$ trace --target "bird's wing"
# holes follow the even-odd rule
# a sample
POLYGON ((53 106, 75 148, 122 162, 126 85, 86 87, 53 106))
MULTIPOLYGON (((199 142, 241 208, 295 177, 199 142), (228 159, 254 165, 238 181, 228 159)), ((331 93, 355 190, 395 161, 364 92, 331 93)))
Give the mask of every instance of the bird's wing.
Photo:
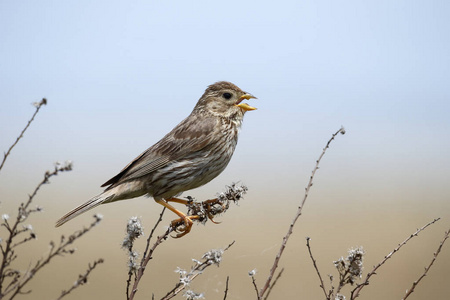
POLYGON ((158 142, 137 157, 115 176, 103 184, 102 187, 109 186, 107 189, 129 180, 135 179, 149 174, 166 165, 171 161, 178 160, 191 153, 201 150, 210 144, 213 138, 213 132, 217 130, 218 120, 212 116, 208 117, 202 116, 201 118, 195 114, 192 114, 179 124, 169 133, 158 142))

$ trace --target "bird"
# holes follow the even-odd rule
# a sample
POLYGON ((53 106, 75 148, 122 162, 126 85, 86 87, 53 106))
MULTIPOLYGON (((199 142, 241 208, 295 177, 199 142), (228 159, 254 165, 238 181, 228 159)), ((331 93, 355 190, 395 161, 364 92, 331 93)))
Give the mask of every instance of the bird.
POLYGON ((208 86, 190 114, 159 141, 139 155, 127 165, 115 176, 100 186, 105 188, 103 192, 72 210, 62 217, 56 223, 56 228, 83 213, 94 208, 99 205, 146 195, 176 214, 184 225, 177 237, 182 236, 190 232, 195 216, 188 216, 171 205, 170 202, 187 204, 188 200, 177 198, 184 192, 205 185, 220 174, 226 167, 230 161, 238 141, 238 136, 245 113, 256 109, 243 100, 258 99, 251 94, 243 91, 233 83, 225 81, 220 81, 208 86))

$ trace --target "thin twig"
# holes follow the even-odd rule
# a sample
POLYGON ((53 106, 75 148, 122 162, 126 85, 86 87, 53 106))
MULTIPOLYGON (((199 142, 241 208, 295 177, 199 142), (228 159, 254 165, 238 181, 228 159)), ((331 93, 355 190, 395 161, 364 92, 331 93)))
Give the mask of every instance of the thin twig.
POLYGON ((281 277, 283 272, 284 272, 284 268, 282 268, 271 285, 268 290, 266 296, 265 295, 264 300, 267 300, 272 290, 278 281, 281 277))
POLYGON ((320 286, 323 291, 326 298, 328 300, 330 299, 329 296, 326 291, 325 287, 324 282, 320 273, 319 269, 318 269, 316 261, 313 256, 312 253, 310 245, 310 237, 308 237, 306 238, 308 251, 314 267, 319 278, 320 282, 320 286))
POLYGON ((252 280, 252 283, 255 289, 256 295, 257 295, 257 299, 261 299, 261 296, 257 286, 256 281, 254 275, 251 276, 252 280))
POLYGON ((226 300, 228 292, 229 286, 229 276, 227 276, 226 285, 224 293, 224 297, 223 300, 226 300))
POLYGON ((413 283, 410 289, 408 290, 407 291, 405 295, 402 299, 403 300, 407 299, 410 295, 414 292, 415 288, 419 283, 427 274, 429 270, 432 266, 440 252, 444 244, 449 237, 450 232, 450 228, 449 230, 445 232, 444 237, 441 241, 439 246, 437 250, 434 254, 432 259, 430 263, 427 267, 425 267, 424 273, 414 282, 413 283))
POLYGON ((166 208, 164 207, 161 212, 157 221, 152 229, 150 234, 148 238, 147 237, 146 247, 143 255, 143 259, 141 260, 145 261, 147 254, 148 256, 148 252, 150 245, 150 241, 153 236, 154 233, 159 224, 162 222, 163 216, 165 212, 166 208))
MULTIPOLYGON (((156 229, 162 220, 166 208, 164 207, 161 212, 159 217, 151 231, 150 235, 147 239, 146 246, 140 265, 139 270, 145 268, 148 262, 149 261, 145 258, 149 255, 150 242, 156 229)), ((129 271, 128 276, 126 289, 126 293, 127 299, 132 299, 131 296, 130 288, 132 279, 131 279, 134 272, 129 271)), ((143 275, 143 270, 142 273, 141 273, 135 274, 135 282, 138 280, 137 277, 140 274, 141 278, 143 275)), ((137 289, 137 284, 136 287, 137 289)))
POLYGON ((92 265, 89 262, 88 267, 88 268, 84 274, 80 274, 77 280, 72 286, 71 288, 67 290, 63 290, 61 294, 57 299, 58 300, 62 299, 65 296, 69 294, 75 289, 86 283, 87 283, 88 277, 91 272, 95 269, 97 265, 102 263, 105 261, 101 258, 95 261, 94 261, 92 265))
POLYGON ((437 218, 418 229, 394 249, 394 250, 384 257, 384 259, 373 268, 367 275, 365 279, 362 283, 357 285, 351 292, 351 296, 350 299, 353 300, 357 298, 364 287, 365 286, 369 284, 369 280, 371 276, 375 275, 379 267, 380 267, 389 259, 396 253, 407 243, 414 237, 418 236, 418 234, 429 226, 435 223, 441 219, 437 218))
MULTIPOLYGON (((201 258, 205 260, 203 262, 197 261, 195 267, 187 274, 186 274, 184 278, 178 282, 172 290, 168 292, 165 296, 160 299, 163 300, 168 300, 174 297, 179 293, 186 288, 187 284, 193 281, 197 276, 201 275, 204 270, 208 267, 214 264, 218 265, 219 262, 215 260, 216 257, 211 258, 206 254, 201 258)), ((221 255, 226 251, 233 245, 234 245, 235 241, 231 242, 223 251, 220 251, 221 255)), ((212 250, 208 252, 214 252, 212 250)), ((216 251, 218 250, 213 250, 216 251)))
POLYGON ((0 165, 0 170, 2 169, 7 158, 10 154, 12 150, 23 136, 25 132, 31 124, 37 114, 42 106, 47 104, 47 102, 46 98, 44 98, 39 102, 34 103, 36 110, 33 115, 31 119, 30 119, 25 127, 17 138, 16 140, 11 146, 5 154, 4 152, 4 157, 2 162, 0 165))
MULTIPOLYGON (((172 227, 169 227, 163 235, 159 236, 153 245, 148 251, 148 253, 146 257, 141 262, 141 264, 134 282, 132 290, 131 290, 128 298, 129 300, 133 300, 135 295, 138 290, 138 286, 140 281, 141 280, 144 273, 146 267, 148 263, 152 257, 153 253, 157 247, 158 246, 165 240, 167 239, 172 231, 172 227)), ((159 223, 159 219, 158 222, 156 223, 159 223)))
MULTIPOLYGON (((45 172, 43 180, 39 183, 31 195, 28 196, 27 202, 19 204, 17 215, 14 221, 10 224, 6 218, 1 225, 7 229, 9 235, 5 242, 5 246, 2 249, 2 260, 0 266, 0 296, 12 292, 13 289, 18 288, 18 293, 22 289, 24 284, 26 284, 31 278, 19 280, 20 274, 15 274, 18 275, 13 277, 17 279, 11 282, 6 289, 3 289, 3 283, 6 278, 5 273, 7 269, 17 256, 15 255, 14 250, 17 247, 37 237, 35 234, 31 233, 30 238, 27 238, 19 242, 15 242, 17 236, 27 230, 20 230, 19 225, 24 223, 31 213, 37 212, 42 210, 41 208, 29 209, 30 205, 40 189, 43 185, 48 183, 50 178, 57 175, 60 172, 68 171, 72 170, 72 164, 69 162, 64 165, 56 164, 53 172, 47 171, 45 172)), ((16 293, 9 299, 12 299, 17 293, 16 293)))
POLYGON ((67 238, 61 236, 60 244, 57 247, 53 241, 50 244, 50 251, 45 259, 39 259, 30 270, 23 275, 20 281, 19 281, 8 289, 4 291, 3 296, 11 292, 13 293, 10 299, 13 299, 16 295, 25 293, 22 290, 29 281, 34 278, 36 274, 45 266, 50 263, 53 259, 58 256, 62 256, 65 254, 73 254, 75 250, 67 249, 68 247, 98 224, 102 220, 96 215, 94 215, 95 220, 87 227, 73 233, 67 238))
POLYGON ((296 222, 301 215, 302 211, 310 190, 313 184, 314 175, 319 168, 319 164, 326 151, 329 147, 331 143, 339 133, 345 134, 345 130, 342 126, 337 132, 335 132, 327 143, 321 154, 317 160, 308 184, 305 189, 305 193, 302 201, 293 220, 290 225, 288 230, 286 234, 283 238, 283 240, 278 253, 275 259, 272 267, 269 273, 269 275, 264 285, 261 289, 258 296, 258 300, 262 299, 268 288, 270 287, 271 281, 274 275, 281 257, 283 253, 290 236, 293 232, 293 228, 296 222))

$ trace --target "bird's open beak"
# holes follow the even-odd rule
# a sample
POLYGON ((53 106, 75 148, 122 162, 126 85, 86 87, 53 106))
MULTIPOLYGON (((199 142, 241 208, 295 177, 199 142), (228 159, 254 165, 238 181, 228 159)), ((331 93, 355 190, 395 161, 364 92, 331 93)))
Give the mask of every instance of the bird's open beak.
POLYGON ((254 98, 252 99, 257 99, 256 97, 248 93, 242 95, 238 100, 235 105, 239 107, 245 111, 256 110, 256 108, 251 106, 246 103, 241 103, 244 99, 247 100, 254 98))

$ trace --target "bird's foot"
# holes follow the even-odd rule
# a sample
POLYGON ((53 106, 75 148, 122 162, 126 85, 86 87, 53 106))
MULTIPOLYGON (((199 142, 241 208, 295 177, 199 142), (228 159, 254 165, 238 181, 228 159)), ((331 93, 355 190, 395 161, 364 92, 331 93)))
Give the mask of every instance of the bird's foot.
POLYGON ((193 220, 197 219, 200 217, 195 215, 193 216, 185 216, 178 219, 173 220, 171 223, 171 227, 177 232, 177 236, 171 236, 174 238, 178 238, 182 237, 190 232, 193 224, 193 220))
POLYGON ((217 198, 213 199, 212 199, 204 201, 203 203, 204 209, 205 207, 206 214, 212 223, 216 224, 220 224, 222 222, 217 222, 214 220, 214 216, 227 210, 229 206, 227 202, 221 201, 217 198))
POLYGON ((216 222, 214 219, 214 215, 217 214, 217 211, 213 209, 214 205, 219 204, 223 207, 223 204, 219 203, 217 197, 216 199, 212 199, 204 201, 203 203, 205 208, 206 214, 210 221, 215 224, 219 224, 222 222, 216 222))

